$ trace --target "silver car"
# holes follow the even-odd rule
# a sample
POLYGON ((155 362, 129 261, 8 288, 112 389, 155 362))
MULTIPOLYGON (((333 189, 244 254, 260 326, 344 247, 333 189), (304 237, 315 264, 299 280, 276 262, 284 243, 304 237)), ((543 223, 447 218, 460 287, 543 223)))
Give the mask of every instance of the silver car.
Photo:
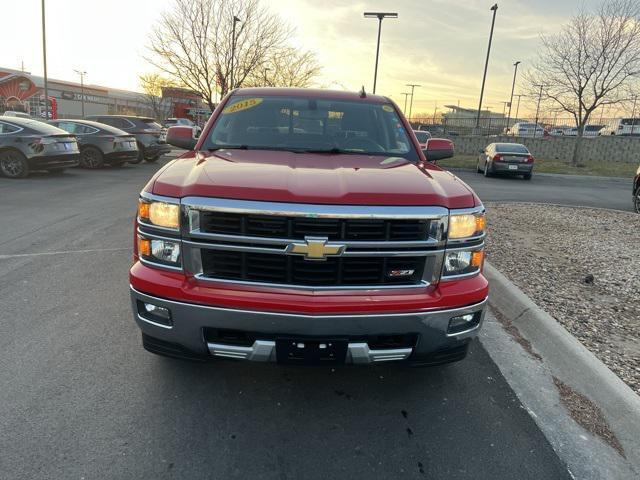
POLYGON ((482 173, 487 177, 495 174, 522 175, 525 180, 531 180, 532 176, 534 162, 534 158, 525 145, 514 143, 492 143, 480 152, 477 164, 477 172, 482 173))

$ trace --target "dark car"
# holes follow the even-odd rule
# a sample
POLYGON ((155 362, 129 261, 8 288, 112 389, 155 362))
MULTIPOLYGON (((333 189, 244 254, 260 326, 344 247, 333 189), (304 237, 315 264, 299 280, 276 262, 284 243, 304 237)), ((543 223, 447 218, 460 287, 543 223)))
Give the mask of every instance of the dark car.
POLYGON ((522 175, 525 180, 531 179, 534 165, 534 158, 525 145, 514 143, 491 143, 485 149, 480 151, 477 166, 477 171, 487 176, 495 174, 522 175))
POLYGON ((138 154, 137 142, 135 136, 114 127, 96 122, 84 120, 77 120, 57 119, 48 122, 53 125, 75 135, 77 139, 80 152, 80 165, 89 168, 98 168, 106 164, 114 166, 121 166, 128 161, 136 161, 138 154))
POLYGON ((50 172, 59 172, 68 167, 77 166, 79 159, 79 152, 76 137, 65 131, 43 122, 37 120, 2 116, 0 120, 0 172, 5 176, 12 178, 24 178, 33 170, 46 170, 50 172))
POLYGON ((426 149, 427 141, 433 137, 429 131, 419 130, 414 130, 413 132, 415 135, 420 145, 421 150, 422 149, 426 149))
POLYGON ((640 214, 640 166, 637 171, 634 179, 633 188, 633 198, 635 211, 640 214))
POLYGON ((151 162, 157 161, 161 155, 171 152, 171 147, 159 138, 163 133, 163 127, 152 118, 123 115, 93 115, 85 117, 86 119, 109 125, 131 134, 135 135, 138 148, 138 155, 137 159, 128 161, 131 163, 138 163, 144 160, 151 162))

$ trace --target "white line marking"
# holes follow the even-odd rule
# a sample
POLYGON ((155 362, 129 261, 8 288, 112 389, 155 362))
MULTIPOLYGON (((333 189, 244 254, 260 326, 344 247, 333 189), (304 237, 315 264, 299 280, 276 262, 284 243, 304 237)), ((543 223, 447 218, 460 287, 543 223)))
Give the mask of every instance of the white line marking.
POLYGON ((0 260, 5 259, 25 257, 43 256, 54 255, 74 254, 93 253, 104 252, 127 251, 131 251, 131 247, 121 248, 113 248, 97 249, 75 250, 64 251, 44 252, 35 253, 15 254, 6 254, 4 255, 0 254, 0 260))

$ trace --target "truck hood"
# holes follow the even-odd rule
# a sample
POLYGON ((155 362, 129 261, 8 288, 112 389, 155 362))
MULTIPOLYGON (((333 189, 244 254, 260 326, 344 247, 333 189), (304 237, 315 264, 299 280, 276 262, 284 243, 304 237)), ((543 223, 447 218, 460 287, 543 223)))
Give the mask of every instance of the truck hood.
POLYGON ((262 201, 323 204, 360 205, 433 205, 451 208, 467 208, 475 205, 476 197, 466 184, 453 175, 431 165, 416 165, 402 158, 364 155, 338 154, 316 154, 260 150, 222 150, 211 153, 207 152, 189 153, 173 162, 159 172, 150 185, 154 194, 175 197, 198 196, 262 201))

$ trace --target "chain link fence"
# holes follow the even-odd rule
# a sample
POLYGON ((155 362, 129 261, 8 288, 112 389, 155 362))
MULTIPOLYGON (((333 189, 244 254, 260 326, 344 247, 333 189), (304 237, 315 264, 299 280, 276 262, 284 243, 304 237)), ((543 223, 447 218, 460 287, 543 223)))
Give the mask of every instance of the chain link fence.
MULTIPOLYGON (((456 117, 447 115, 433 118, 413 118, 409 121, 415 130, 427 130, 431 133, 444 136, 458 136, 469 135, 482 136, 507 135, 533 137, 564 136, 577 136, 577 130, 574 118, 550 117, 526 118, 486 117, 481 117, 478 127, 476 125, 476 117, 456 117)), ((598 136, 601 132, 607 135, 616 134, 621 120, 625 125, 625 135, 630 135, 629 127, 634 135, 640 136, 640 118, 607 118, 597 117, 591 119, 589 123, 585 128, 584 136, 598 136)))

